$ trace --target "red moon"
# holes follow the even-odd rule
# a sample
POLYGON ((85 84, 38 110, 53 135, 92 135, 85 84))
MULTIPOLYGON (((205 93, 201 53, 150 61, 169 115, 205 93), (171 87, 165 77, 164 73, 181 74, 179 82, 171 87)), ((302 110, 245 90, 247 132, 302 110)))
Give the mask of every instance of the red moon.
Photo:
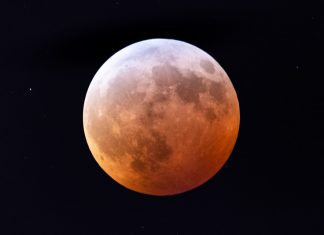
POLYGON ((133 44, 121 50, 108 59, 98 71, 89 86, 84 103, 83 118, 85 136, 90 149, 95 159, 103 170, 116 181, 127 188, 141 193, 153 195, 172 195, 182 193, 200 186, 215 175, 222 167, 229 157, 234 147, 238 134, 240 119, 239 104, 235 90, 227 74, 217 62, 208 54, 195 46, 181 41, 168 39, 150 39, 133 44))

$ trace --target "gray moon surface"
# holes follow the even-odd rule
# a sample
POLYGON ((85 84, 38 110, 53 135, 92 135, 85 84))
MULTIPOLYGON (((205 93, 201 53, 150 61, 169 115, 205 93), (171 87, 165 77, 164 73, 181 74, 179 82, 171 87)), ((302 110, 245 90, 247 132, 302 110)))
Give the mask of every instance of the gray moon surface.
POLYGON ((228 76, 222 67, 209 55, 197 47, 185 42, 171 39, 151 39, 132 44, 119 51, 106 61, 95 75, 88 89, 84 103, 83 116, 84 131, 88 145, 95 159, 103 170, 117 182, 127 188, 141 193, 153 195, 172 195, 182 193, 200 186, 214 176, 222 167, 229 157, 234 147, 238 134, 240 119, 239 103, 235 90, 228 76))

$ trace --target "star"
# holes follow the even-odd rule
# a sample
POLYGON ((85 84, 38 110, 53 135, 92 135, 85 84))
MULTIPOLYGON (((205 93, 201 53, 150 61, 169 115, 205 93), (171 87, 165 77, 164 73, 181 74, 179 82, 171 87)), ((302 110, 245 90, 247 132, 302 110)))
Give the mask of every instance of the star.
POLYGON ((30 93, 32 90, 31 86, 29 89, 30 93))

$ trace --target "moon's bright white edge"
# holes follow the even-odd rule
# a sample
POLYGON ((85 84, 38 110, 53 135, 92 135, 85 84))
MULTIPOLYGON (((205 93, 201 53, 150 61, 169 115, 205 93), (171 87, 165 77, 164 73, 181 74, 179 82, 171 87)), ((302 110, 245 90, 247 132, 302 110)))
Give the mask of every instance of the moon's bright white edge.
MULTIPOLYGON (((122 49, 109 58, 100 68, 95 75, 90 85, 101 86, 100 93, 101 94, 105 93, 109 82, 109 78, 114 78, 121 70, 131 68, 141 68, 142 76, 146 77, 151 75, 152 69, 154 66, 158 66, 167 63, 168 65, 176 67, 180 71, 188 71, 193 72, 198 76, 208 78, 218 83, 222 76, 215 76, 215 74, 203 70, 199 61, 208 61, 212 63, 214 71, 222 73, 228 77, 224 70, 214 58, 199 48, 191 44, 182 41, 171 39, 159 39, 150 39, 137 42, 130 45, 122 49)), ((188 74, 184 74, 185 77, 188 74)))

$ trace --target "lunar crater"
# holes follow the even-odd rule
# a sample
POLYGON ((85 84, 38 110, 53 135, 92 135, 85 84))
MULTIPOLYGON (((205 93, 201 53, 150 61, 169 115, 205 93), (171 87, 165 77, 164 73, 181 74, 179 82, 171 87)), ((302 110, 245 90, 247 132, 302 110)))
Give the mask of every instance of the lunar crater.
POLYGON ((213 109, 211 108, 205 108, 204 111, 204 115, 206 119, 210 122, 213 122, 217 117, 213 109))
POLYGON ((205 72, 212 74, 215 72, 215 68, 213 64, 213 63, 208 60, 204 59, 203 58, 200 62, 200 66, 204 69, 205 72))

